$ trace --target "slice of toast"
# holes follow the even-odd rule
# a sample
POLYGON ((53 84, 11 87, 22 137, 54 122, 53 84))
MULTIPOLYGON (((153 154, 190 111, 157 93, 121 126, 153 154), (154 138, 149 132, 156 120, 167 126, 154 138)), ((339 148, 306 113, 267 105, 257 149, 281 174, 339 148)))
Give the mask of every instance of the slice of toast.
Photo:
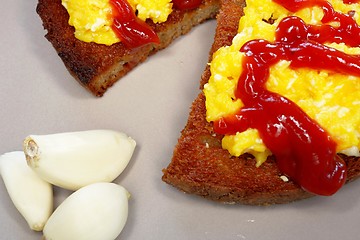
POLYGON ((160 45, 150 44, 133 49, 126 48, 122 42, 109 46, 93 43, 82 42, 74 37, 74 28, 68 24, 69 15, 66 10, 61 4, 61 0, 39 0, 36 10, 43 22, 43 26, 47 31, 46 38, 50 41, 67 68, 72 75, 86 88, 96 96, 100 96, 119 79, 140 63, 146 60, 148 56, 166 47, 176 38, 190 31, 195 26, 208 19, 214 18, 218 12, 219 6, 219 0, 203 0, 200 6, 195 9, 186 11, 174 9, 165 23, 155 24, 151 21, 147 21, 151 28, 156 32, 160 39, 160 45))
MULTIPOLYGON (((205 95, 201 92, 195 100, 192 105, 187 124, 183 130, 176 146, 171 163, 163 172, 162 180, 187 193, 199 195, 205 198, 226 203, 238 203, 254 205, 264 205, 286 203, 310 197, 314 195, 304 190, 294 182, 283 177, 277 166, 275 158, 271 157, 259 167, 255 166, 255 159, 249 155, 243 155, 239 157, 234 157, 221 147, 221 140, 223 136, 215 133, 211 124, 206 121, 205 95)), ((222 0, 220 13, 217 18, 217 26, 215 38, 210 55, 220 47, 231 44, 232 38, 237 34, 239 19, 243 14, 244 0, 222 0)), ((360 174, 360 162, 357 158, 340 155, 346 162, 348 170, 347 175, 347 182, 356 179, 360 174)), ((210 70, 207 66, 201 78, 201 90, 210 77, 210 70)))

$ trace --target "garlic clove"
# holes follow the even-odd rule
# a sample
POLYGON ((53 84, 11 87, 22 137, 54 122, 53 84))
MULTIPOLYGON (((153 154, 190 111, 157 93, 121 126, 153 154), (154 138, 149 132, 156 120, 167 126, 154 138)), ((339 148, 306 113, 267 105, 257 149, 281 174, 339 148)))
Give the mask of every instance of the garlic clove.
POLYGON ((120 234, 126 223, 128 214, 128 200, 129 194, 125 188, 115 183, 96 183, 86 186, 78 190, 72 194, 66 199, 59 206, 50 217, 43 230, 44 238, 48 240, 62 240, 66 239, 87 240, 114 240, 120 234))
POLYGON ((100 182, 110 182, 120 175, 130 161, 136 145, 136 142, 125 134, 120 132, 109 130, 90 130, 88 131, 62 133, 46 135, 30 135, 24 141, 24 151, 29 166, 43 179, 57 186, 71 190, 76 190, 91 183, 100 182))
POLYGON ((31 229, 37 231, 41 231, 52 212, 53 208, 53 193, 52 186, 37 176, 35 172, 27 165, 24 153, 21 150, 0 155, 0 173, 10 197, 15 206, 23 217, 24 217, 31 229))

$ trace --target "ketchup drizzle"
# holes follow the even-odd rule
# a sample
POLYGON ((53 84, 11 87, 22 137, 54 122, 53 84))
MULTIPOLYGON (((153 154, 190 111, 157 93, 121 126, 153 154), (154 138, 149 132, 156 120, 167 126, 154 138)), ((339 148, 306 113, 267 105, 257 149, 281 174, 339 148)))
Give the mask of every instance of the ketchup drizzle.
MULTIPOLYGON (((348 13, 348 15, 335 11, 330 3, 326 1, 322 0, 295 0, 291 1, 283 0, 272 0, 277 3, 280 4, 288 10, 294 12, 306 7, 318 6, 323 9, 324 15, 321 21, 324 25, 316 26, 309 26, 307 38, 311 40, 317 41, 318 43, 331 42, 339 43, 342 42, 346 42, 347 45, 351 47, 355 47, 360 45, 360 37, 355 37, 360 35, 360 27, 352 17, 348 13), (327 23, 333 22, 332 21, 338 22, 340 26, 336 28, 330 25, 325 25, 327 23)), ((359 2, 359 0, 352 0, 352 2, 359 2)))
POLYGON ((160 43, 160 40, 156 33, 143 21, 138 18, 135 14, 129 3, 125 0, 109 0, 110 4, 112 5, 113 13, 113 23, 112 27, 117 35, 126 46, 130 48, 134 48, 150 43, 160 43))
MULTIPOLYGON (((134 48, 151 43, 160 44, 160 39, 152 28, 143 21, 138 18, 137 17, 127 0, 109 0, 112 7, 113 12, 112 16, 113 18, 113 23, 112 28, 117 35, 125 45, 129 48, 134 48)), ((189 10, 197 8, 201 4, 202 0, 173 0, 174 7, 180 10, 189 10)))
POLYGON ((344 0, 342 1, 346 4, 354 4, 359 2, 359 0, 344 0))
POLYGON ((321 44, 327 42, 343 42, 349 46, 360 46, 359 27, 351 16, 336 12, 328 2, 316 0, 273 0, 292 11, 296 11, 302 8, 317 5, 323 8, 324 13, 323 23, 334 21, 339 22, 340 26, 336 28, 324 25, 320 26, 308 25, 300 18, 293 16, 285 18, 281 21, 276 31, 276 39, 274 43, 263 40, 253 40, 246 43, 240 50, 245 53, 243 64, 243 71, 241 75, 234 95, 241 99, 244 105, 237 114, 221 118, 214 122, 214 130, 221 134, 233 134, 244 131, 249 128, 256 128, 265 144, 276 157, 278 166, 281 171, 295 181, 304 189, 312 193, 320 195, 332 195, 343 185, 346 179, 346 164, 336 153, 336 144, 324 129, 309 117, 303 110, 290 100, 276 93, 268 91, 265 86, 269 73, 270 66, 281 60, 289 60, 292 68, 306 67, 314 69, 322 69, 356 76, 360 77, 360 55, 349 55, 321 44))
POLYGON ((197 8, 201 4, 202 0, 173 0, 174 7, 180 10, 189 10, 197 8))

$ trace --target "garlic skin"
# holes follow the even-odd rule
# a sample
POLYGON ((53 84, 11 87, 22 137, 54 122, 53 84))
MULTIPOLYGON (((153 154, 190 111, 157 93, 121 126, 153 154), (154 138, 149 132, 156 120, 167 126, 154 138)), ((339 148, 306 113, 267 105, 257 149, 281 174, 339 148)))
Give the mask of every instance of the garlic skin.
POLYGON ((129 192, 123 187, 114 183, 94 183, 78 190, 65 199, 54 212, 49 219, 44 228, 43 233, 46 240, 66 240, 70 239, 83 240, 114 240, 120 234, 126 223, 128 215, 128 202, 129 192))
POLYGON ((131 158, 135 148, 136 142, 125 134, 120 132, 109 130, 90 130, 88 131, 61 133, 46 135, 30 135, 24 141, 23 147, 26 157, 28 165, 42 178, 50 183, 63 188, 71 190, 75 190, 95 182, 111 182, 123 171, 128 164, 131 158))
POLYGON ((53 210, 53 193, 52 186, 47 182, 38 177, 34 171, 27 165, 24 153, 21 151, 12 152, 6 153, 0 156, 0 172, 8 193, 13 203, 20 213, 25 219, 32 230, 41 231, 53 210))

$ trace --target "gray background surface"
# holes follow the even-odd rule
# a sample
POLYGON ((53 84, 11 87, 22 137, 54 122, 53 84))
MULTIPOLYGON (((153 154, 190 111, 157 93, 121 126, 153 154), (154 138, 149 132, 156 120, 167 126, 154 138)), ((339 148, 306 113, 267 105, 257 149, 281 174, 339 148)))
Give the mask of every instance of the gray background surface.
MULTIPOLYGON (((291 240, 316 239, 322 240, 341 239, 357 239, 360 234, 359 222, 360 214, 360 182, 351 183, 334 196, 327 198, 319 197, 286 205, 266 207, 256 207, 232 205, 222 205, 184 194, 161 182, 162 170, 170 161, 173 149, 179 135, 186 122, 190 104, 198 93, 199 79, 207 61, 215 27, 215 21, 207 22, 156 55, 133 71, 114 86, 101 98, 95 98, 74 81, 51 46, 44 37, 44 33, 40 20, 35 11, 36 1, 4 0, 1 5, 0 12, 1 19, 0 72, 1 85, 0 90, 0 153, 21 149, 22 141, 28 134, 45 134, 93 129, 113 129, 123 131, 135 139, 138 144, 133 158, 125 171, 116 181, 126 187, 132 193, 128 221, 119 239, 137 240, 142 239, 171 239, 175 240, 194 239, 233 239, 264 240, 287 239, 291 240)), ((9 199, 2 181, 0 181, 0 238, 5 240, 16 239, 39 240, 41 235, 30 230, 9 199)), ((56 206, 71 192, 55 188, 56 206)))

